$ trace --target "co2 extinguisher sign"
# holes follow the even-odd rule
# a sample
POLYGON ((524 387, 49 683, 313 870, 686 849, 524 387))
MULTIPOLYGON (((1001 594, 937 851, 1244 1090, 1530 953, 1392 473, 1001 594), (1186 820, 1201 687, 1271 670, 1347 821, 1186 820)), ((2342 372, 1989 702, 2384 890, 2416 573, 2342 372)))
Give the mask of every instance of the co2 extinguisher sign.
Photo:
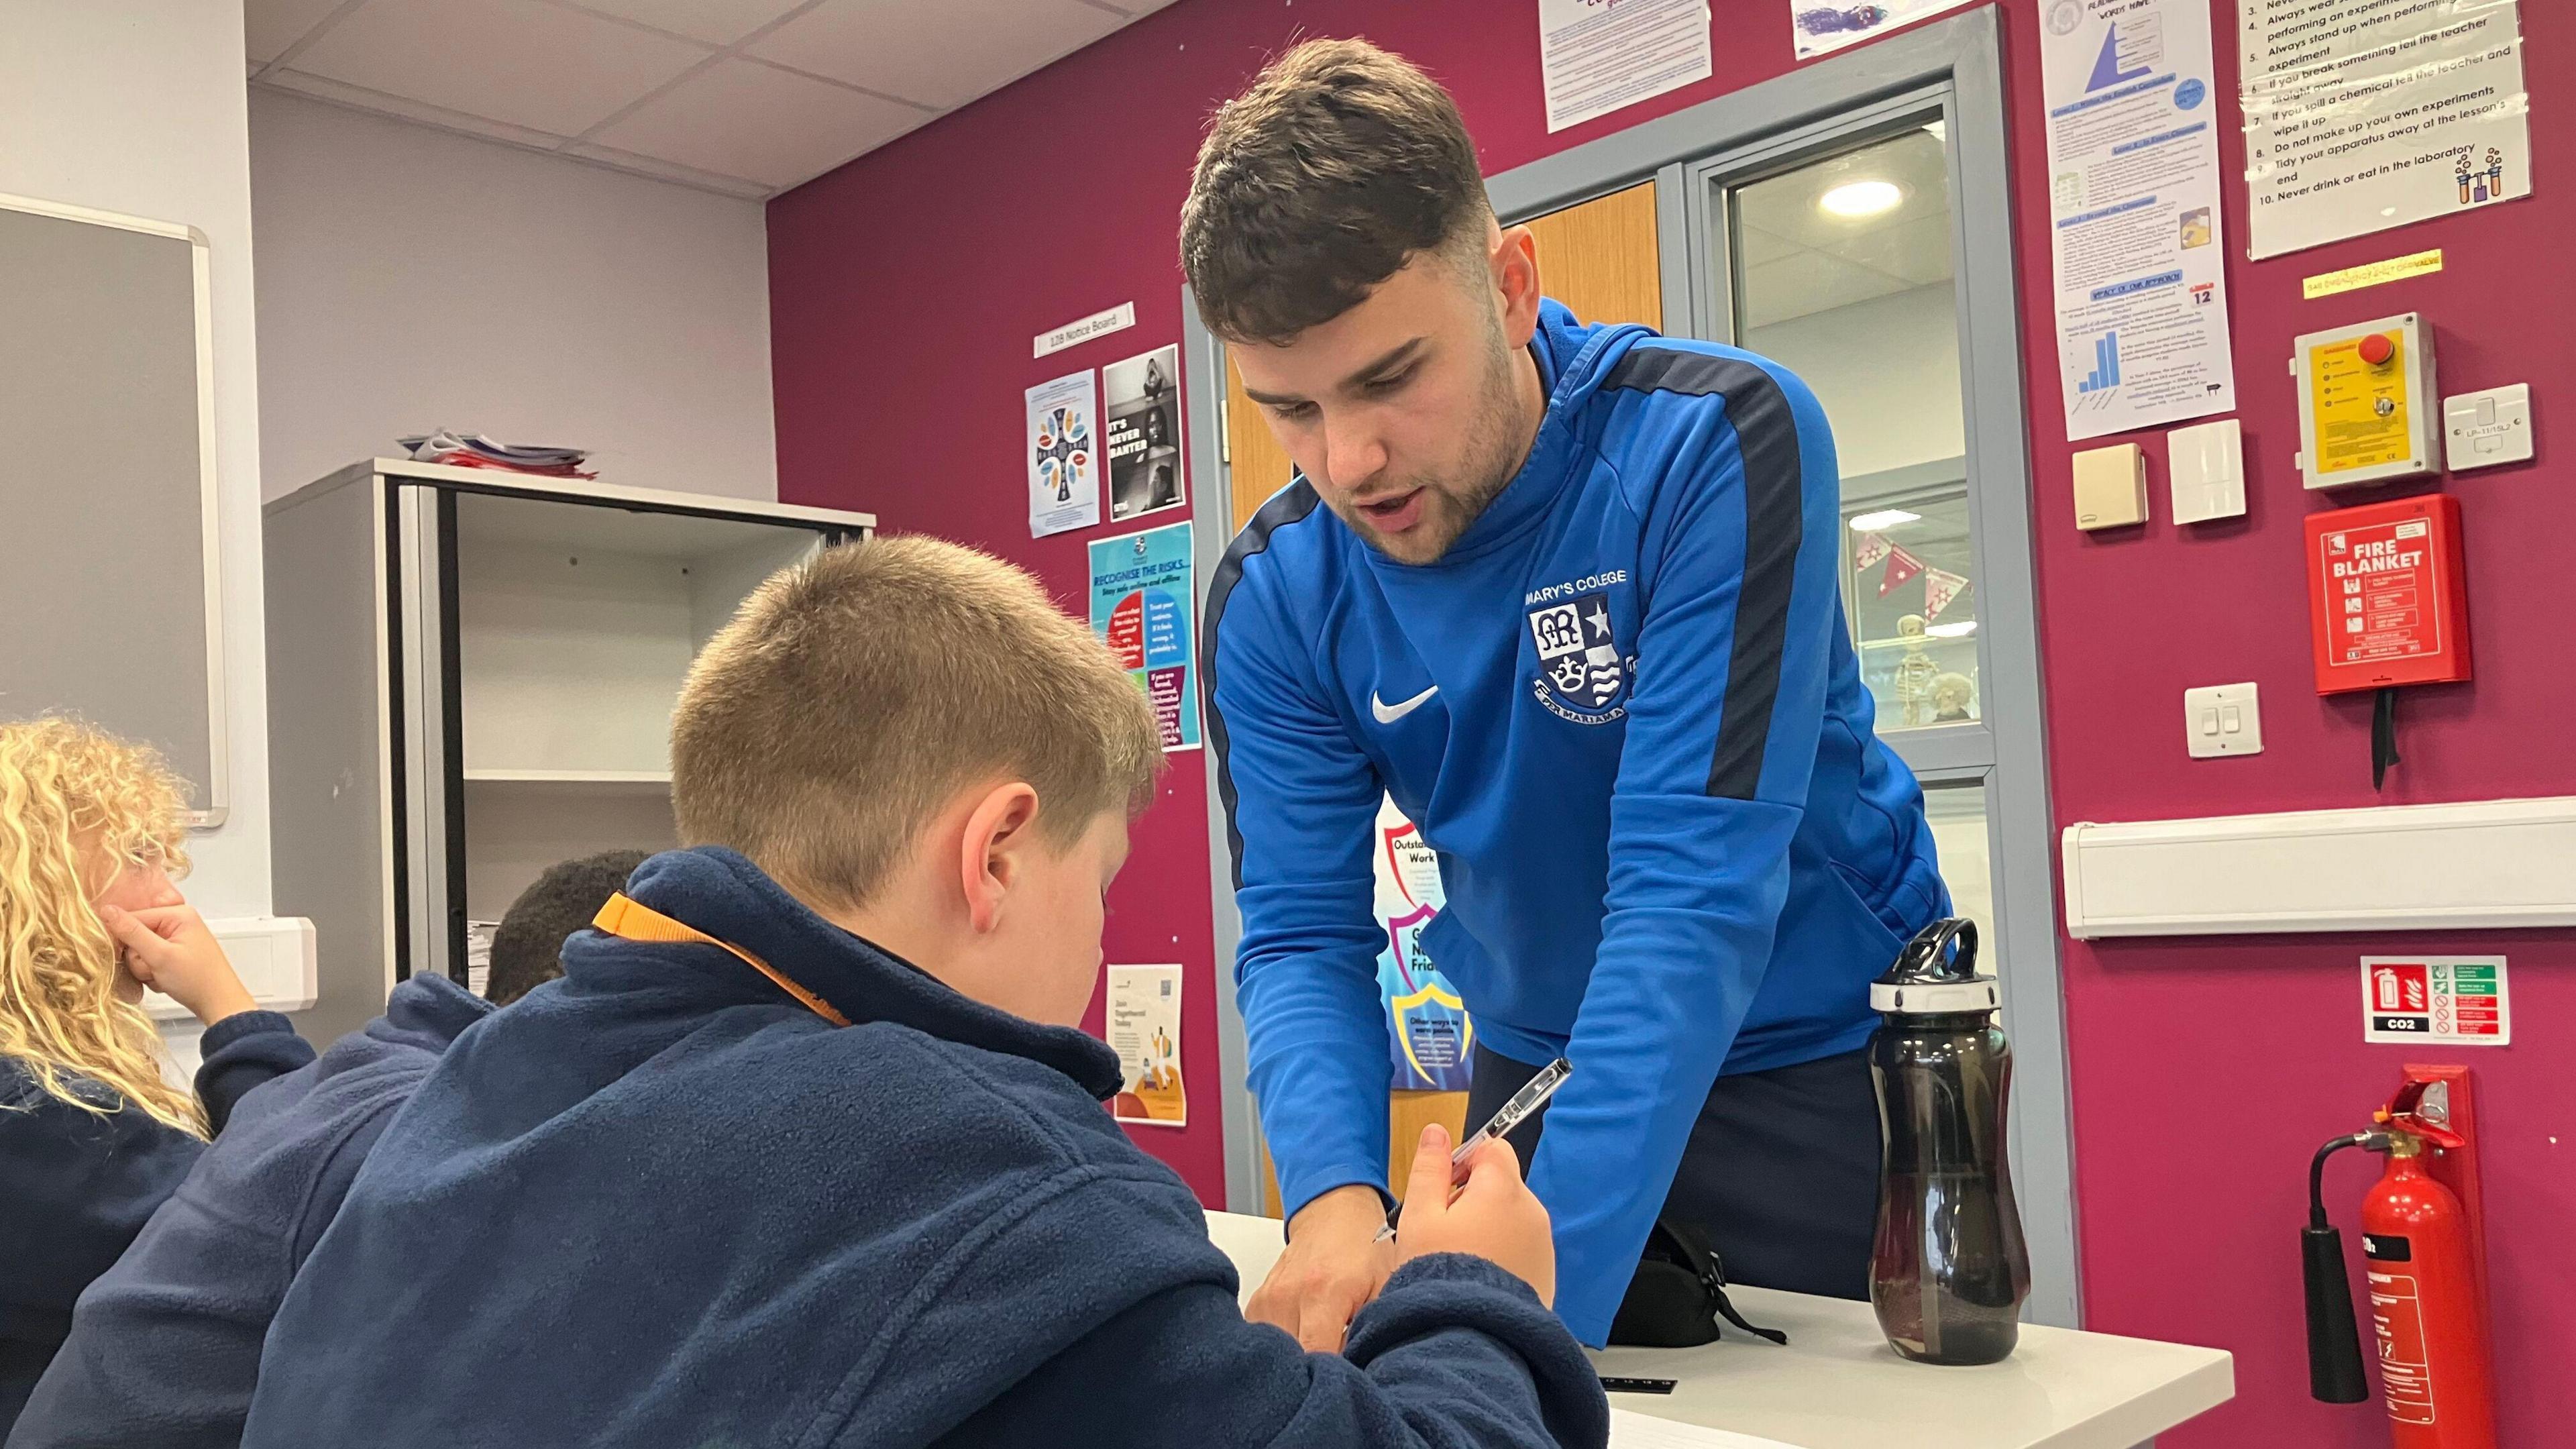
POLYGON ((2385 1043, 2433 1042, 2448 1045, 2507 1045, 2510 1041, 2510 1012, 2505 959, 2500 956, 2478 957, 2365 957, 2361 959, 2365 1041, 2385 1043))

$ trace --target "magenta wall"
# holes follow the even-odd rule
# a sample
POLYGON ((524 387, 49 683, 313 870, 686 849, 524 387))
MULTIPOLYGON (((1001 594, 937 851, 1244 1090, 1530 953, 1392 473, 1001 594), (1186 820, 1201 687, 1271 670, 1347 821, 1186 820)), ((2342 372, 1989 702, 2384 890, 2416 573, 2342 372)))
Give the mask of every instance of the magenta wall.
MULTIPOLYGON (((2535 200, 2260 264, 2235 262, 2231 279, 2252 510, 2244 520, 2179 530, 2163 522, 2097 540, 2074 530, 2050 328, 2035 0, 2003 0, 2018 196, 2052 789, 2058 823, 2369 804, 2367 699, 2319 700, 2311 691, 2300 567, 2296 421, 2286 362, 2294 333, 2414 308, 2435 321, 2445 390, 2533 382, 2544 450, 2537 465, 2471 475, 2453 485, 2465 504, 2477 684, 2412 692, 2391 803, 2576 792, 2576 642, 2548 440, 2561 380, 2576 370, 2566 238, 2576 234, 2576 194, 2555 164, 2571 137, 2560 107, 2576 14, 2553 0, 2525 4, 2541 168, 2535 200), (2181 689, 2250 678, 2264 685, 2268 753, 2253 759, 2191 762, 2181 746, 2181 689), (2313 303, 2299 300, 2302 275, 2432 246, 2449 252, 2444 274, 2313 303)), ((1554 137, 1544 131, 1533 16, 1528 0, 1184 0, 1106 41, 771 204, 772 301, 782 498, 876 510, 890 530, 930 530, 976 543, 1035 569, 1071 608, 1083 608, 1085 537, 1027 538, 1017 436, 1023 387, 1178 338, 1173 226, 1203 115, 1293 34, 1365 34, 1430 66, 1457 93, 1492 173, 1790 69, 1789 0, 1720 0, 1714 79, 1554 137), (1028 357, 1032 333, 1130 299, 1139 327, 1042 361, 1028 357)), ((2356 958, 2366 950, 2506 951, 2513 967, 2517 1045, 2473 1055, 2491 1142, 2486 1175, 2507 1443, 2538 1443, 2576 1417, 2576 1377, 2564 1374, 2576 1313, 2561 1291, 2576 1275, 2576 1074, 2567 1064, 2576 1005, 2576 936, 2556 933, 2064 943, 2088 1326, 2214 1344, 2237 1354, 2239 1401, 2169 1438, 2174 1445, 2384 1445, 2376 1411, 2307 1401, 2294 1250, 2307 1152, 2383 1099, 2405 1051, 2360 1044, 2356 958)), ((1186 1131, 1138 1131, 1211 1202, 1221 1197, 1203 775, 1197 755, 1181 755, 1112 900, 1111 959, 1186 963, 1195 1121, 1186 1131)), ((2365 1172, 2345 1166, 2332 1186, 2347 1221, 2365 1172)), ((2221 52, 2233 49, 2230 6, 2213 0, 2221 52)), ((2242 167, 2241 138, 2228 133, 2224 165, 2242 167)))

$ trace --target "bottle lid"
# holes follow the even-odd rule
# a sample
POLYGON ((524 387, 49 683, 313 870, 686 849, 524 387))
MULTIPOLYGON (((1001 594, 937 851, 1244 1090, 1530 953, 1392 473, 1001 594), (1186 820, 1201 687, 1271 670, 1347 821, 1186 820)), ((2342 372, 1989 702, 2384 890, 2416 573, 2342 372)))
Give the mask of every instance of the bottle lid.
POLYGON ((1871 1006, 1878 1012, 1911 1015, 1928 1015, 1991 1011, 2000 1006, 1998 985, 1994 977, 1980 976, 1960 982, 1892 984, 1881 981, 1871 985, 1871 1006))
POLYGON ((1994 1011, 2000 1004, 1996 978, 1976 973, 1978 935, 1975 923, 1965 918, 1947 918, 1929 923, 1908 943, 1888 970, 1871 985, 1871 1004, 1877 1012, 1906 1015, 1935 1015, 1994 1011))

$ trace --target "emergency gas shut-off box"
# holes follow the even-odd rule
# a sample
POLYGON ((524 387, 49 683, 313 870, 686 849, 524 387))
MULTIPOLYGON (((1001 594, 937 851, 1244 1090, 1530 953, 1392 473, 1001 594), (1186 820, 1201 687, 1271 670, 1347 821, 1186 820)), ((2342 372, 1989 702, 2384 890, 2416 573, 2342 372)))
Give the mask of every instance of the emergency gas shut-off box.
POLYGON ((2336 488, 2428 475, 2439 470, 2443 444, 2442 406, 2436 388, 2431 329, 2417 313, 2298 336, 2290 369, 2297 380, 2302 448, 2299 460, 2307 489, 2336 488))

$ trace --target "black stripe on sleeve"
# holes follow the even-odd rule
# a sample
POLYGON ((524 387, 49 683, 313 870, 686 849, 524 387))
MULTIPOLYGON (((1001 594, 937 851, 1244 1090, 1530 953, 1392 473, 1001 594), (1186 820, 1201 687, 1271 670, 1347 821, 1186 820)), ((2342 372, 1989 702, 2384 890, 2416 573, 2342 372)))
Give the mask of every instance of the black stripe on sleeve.
POLYGON ((1231 774, 1228 731, 1216 700, 1217 642, 1219 622, 1228 599, 1241 578, 1245 560, 1266 550, 1275 530, 1307 518, 1320 503, 1319 495, 1301 474, 1271 497, 1237 536, 1212 575, 1203 611, 1200 656, 1201 705, 1206 735, 1216 757, 1219 792, 1225 810, 1234 889, 1242 889, 1244 844, 1236 823, 1238 794, 1231 774))
POLYGON ((1659 347, 1635 347, 1611 370, 1605 388, 1722 396, 1737 438, 1745 479, 1745 556, 1723 707, 1707 785, 1709 796, 1749 800, 1757 796, 1777 695, 1803 527, 1803 462, 1793 414, 1784 392, 1766 370, 1741 359, 1659 347))

